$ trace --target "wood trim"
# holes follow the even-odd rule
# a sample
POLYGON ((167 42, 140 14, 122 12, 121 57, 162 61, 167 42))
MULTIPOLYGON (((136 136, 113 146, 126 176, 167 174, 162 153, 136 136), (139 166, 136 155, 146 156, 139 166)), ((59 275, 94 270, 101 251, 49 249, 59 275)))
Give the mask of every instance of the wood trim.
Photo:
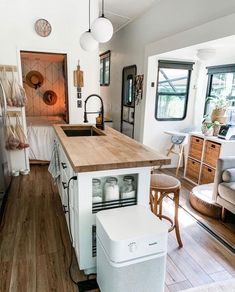
POLYGON ((19 70, 17 70, 17 66, 13 65, 0 65, 0 71, 4 71, 5 70, 7 72, 13 72, 11 71, 16 72, 19 70))

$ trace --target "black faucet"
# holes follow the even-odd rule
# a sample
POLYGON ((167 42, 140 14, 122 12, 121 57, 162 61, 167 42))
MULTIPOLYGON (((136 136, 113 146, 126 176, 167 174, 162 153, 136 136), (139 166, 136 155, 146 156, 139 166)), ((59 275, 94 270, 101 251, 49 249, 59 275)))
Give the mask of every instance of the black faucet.
POLYGON ((88 96, 85 101, 84 119, 84 123, 88 123, 87 114, 94 114, 96 113, 101 114, 101 124, 97 124, 96 122, 96 127, 102 129, 100 130, 104 130, 104 110, 103 101, 101 97, 99 95, 95 94, 92 94, 88 96), (88 101, 92 96, 94 96, 100 99, 101 105, 101 111, 95 112, 87 112, 86 107, 86 105, 88 101))

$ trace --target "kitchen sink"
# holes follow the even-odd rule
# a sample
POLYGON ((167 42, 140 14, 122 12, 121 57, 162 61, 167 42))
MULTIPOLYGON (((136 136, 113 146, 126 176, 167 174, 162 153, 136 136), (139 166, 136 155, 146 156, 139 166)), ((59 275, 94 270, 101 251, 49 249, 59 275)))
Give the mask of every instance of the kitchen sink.
POLYGON ((67 137, 78 137, 87 136, 85 137, 94 136, 101 136, 106 135, 99 130, 92 126, 68 126, 66 127, 61 127, 63 131, 67 137))

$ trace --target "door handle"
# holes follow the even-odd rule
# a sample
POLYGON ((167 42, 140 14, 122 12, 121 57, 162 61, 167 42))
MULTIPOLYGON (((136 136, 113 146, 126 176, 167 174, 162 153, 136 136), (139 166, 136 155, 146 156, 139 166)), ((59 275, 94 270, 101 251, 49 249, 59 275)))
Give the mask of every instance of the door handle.
POLYGON ((67 164, 63 162, 61 162, 62 168, 65 169, 67 168, 67 164))
POLYGON ((63 189, 64 189, 68 188, 68 184, 67 186, 66 182, 62 182, 63 189))
POLYGON ((68 213, 68 210, 66 205, 62 205, 63 207, 64 214, 68 213))

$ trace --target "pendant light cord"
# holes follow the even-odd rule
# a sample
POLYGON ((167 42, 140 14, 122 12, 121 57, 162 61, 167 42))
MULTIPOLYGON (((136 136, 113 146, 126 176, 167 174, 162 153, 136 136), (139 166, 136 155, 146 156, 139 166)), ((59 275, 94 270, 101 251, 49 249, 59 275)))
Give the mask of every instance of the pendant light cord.
POLYGON ((88 32, 91 32, 90 23, 90 0, 89 1, 89 28, 88 32))
POLYGON ((104 17, 104 0, 102 0, 102 17, 104 17))

